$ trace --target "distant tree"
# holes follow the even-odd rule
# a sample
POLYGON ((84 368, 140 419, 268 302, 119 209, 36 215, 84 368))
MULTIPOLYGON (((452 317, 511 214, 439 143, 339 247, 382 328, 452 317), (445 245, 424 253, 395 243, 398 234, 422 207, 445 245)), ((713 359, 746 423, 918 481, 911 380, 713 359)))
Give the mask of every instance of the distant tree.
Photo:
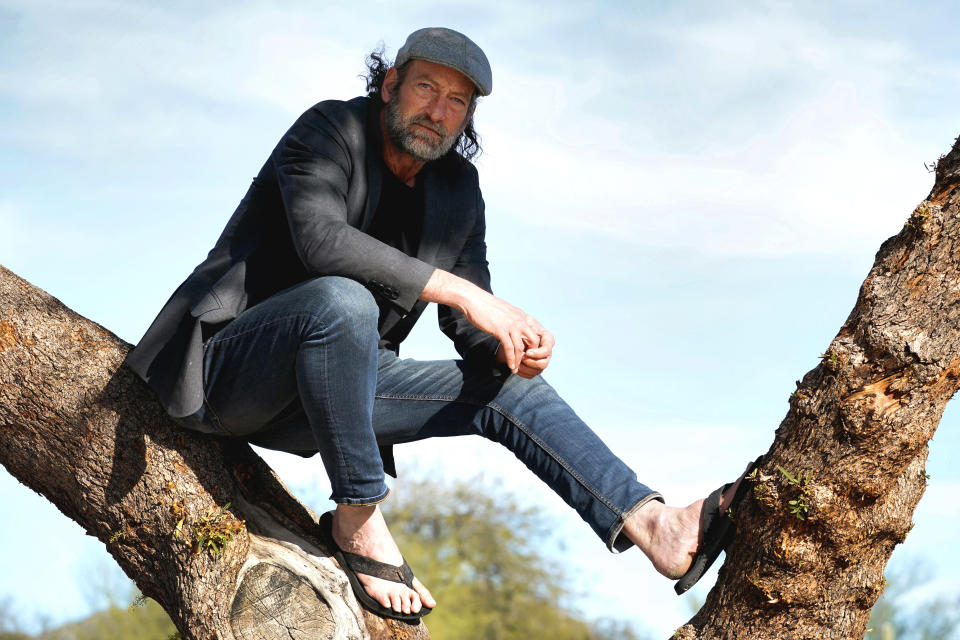
POLYGON ((570 570, 547 551, 560 542, 552 532, 557 530, 540 508, 521 505, 509 492, 484 489, 484 483, 478 479, 443 483, 428 479, 403 481, 403 488, 384 503, 384 511, 407 559, 431 588, 441 604, 428 620, 434 640, 528 640, 533 637, 554 640, 639 640, 645 636, 625 621, 586 621, 582 612, 571 606, 580 594, 572 592, 570 570))
POLYGON ((16 613, 15 606, 12 596, 6 595, 0 598, 0 640, 23 640, 30 637, 24 632, 22 624, 16 613))
POLYGON ((176 634, 176 629, 166 612, 154 601, 148 599, 137 600, 125 607, 112 605, 79 621, 67 624, 39 635, 35 640, 167 640, 176 634))
POLYGON ((922 561, 909 564, 899 563, 896 570, 887 570, 887 588, 873 608, 865 640, 960 640, 960 594, 932 596, 926 588, 933 580, 933 569, 922 561))

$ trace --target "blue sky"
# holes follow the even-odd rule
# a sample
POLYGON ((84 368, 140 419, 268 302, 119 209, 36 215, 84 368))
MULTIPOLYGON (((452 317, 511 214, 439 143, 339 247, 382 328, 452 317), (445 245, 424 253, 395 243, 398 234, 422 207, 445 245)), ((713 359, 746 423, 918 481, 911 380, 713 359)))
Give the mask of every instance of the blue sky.
MULTIPOLYGON (((896 232, 933 183, 924 166, 946 151, 960 131, 960 57, 955 46, 956 10, 947 3, 806 2, 802 3, 503 3, 367 2, 362 7, 342 2, 226 3, 0 0, 0 262, 129 341, 136 341, 174 287, 204 256, 274 144, 299 113, 320 99, 353 97, 362 91, 363 57, 382 40, 392 56, 410 30, 440 24, 464 31, 484 48, 494 68, 494 89, 476 113, 486 152, 478 162, 487 210, 494 289, 533 314, 559 338, 547 378, 649 483, 677 504, 694 499, 736 474, 771 442, 794 382, 813 366, 848 314, 881 241, 896 232)), ((582 605, 596 612, 625 615, 658 632, 669 632, 689 617, 687 607, 637 552, 614 558, 519 465, 488 444, 446 442, 404 446, 397 451, 402 474, 434 469, 441 473, 479 472, 551 510, 592 594, 582 605)), ((23 525, 0 531, 0 598, 10 593, 27 622, 83 615, 91 604, 90 576, 106 557, 102 546, 6 474, 0 477, 0 504, 23 525)), ((893 563, 936 557, 960 522, 960 473, 949 459, 958 449, 957 415, 949 408, 931 448, 932 483, 915 516, 917 526, 893 563)), ((293 488, 322 495, 324 481, 319 462, 268 455, 293 488)), ((454 353, 427 314, 403 351, 413 357, 449 357, 454 353)), ((957 561, 939 558, 941 590, 958 594, 957 561)))

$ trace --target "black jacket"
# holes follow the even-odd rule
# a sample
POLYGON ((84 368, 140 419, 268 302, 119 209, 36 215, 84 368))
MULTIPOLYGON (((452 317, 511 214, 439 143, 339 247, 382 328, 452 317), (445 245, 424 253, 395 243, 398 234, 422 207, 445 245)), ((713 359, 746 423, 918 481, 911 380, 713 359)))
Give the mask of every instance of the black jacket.
MULTIPOLYGON (((167 412, 185 426, 204 431, 215 431, 205 415, 203 385, 203 341, 251 306, 288 287, 315 276, 342 275, 364 284, 378 299, 390 301, 397 311, 381 329, 381 337, 395 327, 397 335, 405 338, 427 304, 417 299, 435 267, 447 270, 491 290, 486 257, 484 210, 476 169, 452 151, 437 161, 427 163, 418 175, 424 186, 424 223, 417 256, 413 258, 365 234, 378 205, 383 166, 378 101, 363 97, 347 101, 322 101, 304 113, 280 140, 206 258, 173 294, 136 347, 127 356, 127 364, 154 389, 167 412)), ((498 340, 472 326, 459 311, 440 305, 439 324, 465 359, 493 359, 498 340)))

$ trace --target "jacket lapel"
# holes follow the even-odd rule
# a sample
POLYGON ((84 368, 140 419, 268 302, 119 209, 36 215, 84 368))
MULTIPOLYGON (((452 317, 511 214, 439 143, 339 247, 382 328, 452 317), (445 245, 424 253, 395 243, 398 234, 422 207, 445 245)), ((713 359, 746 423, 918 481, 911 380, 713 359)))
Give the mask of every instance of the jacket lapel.
POLYGON ((360 230, 366 231, 372 223, 379 200, 382 187, 382 144, 379 120, 379 109, 371 99, 367 114, 367 139, 365 164, 367 179, 367 194, 363 216, 360 222, 360 230))

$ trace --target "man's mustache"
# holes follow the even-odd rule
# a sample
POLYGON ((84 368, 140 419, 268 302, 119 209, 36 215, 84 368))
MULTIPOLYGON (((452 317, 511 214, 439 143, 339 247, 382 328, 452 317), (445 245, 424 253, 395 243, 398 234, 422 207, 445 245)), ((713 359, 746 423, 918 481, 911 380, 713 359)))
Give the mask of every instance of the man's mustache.
POLYGON ((446 138, 448 134, 445 127, 441 124, 432 122, 429 117, 424 114, 422 114, 411 117, 409 124, 412 125, 417 124, 426 127, 438 135, 442 138, 446 138))

